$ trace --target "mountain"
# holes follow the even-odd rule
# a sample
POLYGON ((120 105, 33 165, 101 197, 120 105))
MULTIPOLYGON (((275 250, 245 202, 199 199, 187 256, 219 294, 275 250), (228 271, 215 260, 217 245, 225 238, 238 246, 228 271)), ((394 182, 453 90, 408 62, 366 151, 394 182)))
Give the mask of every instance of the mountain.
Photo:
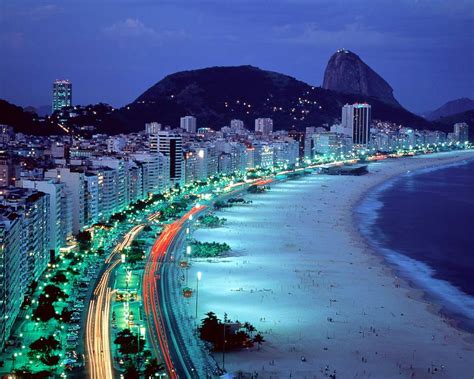
POLYGON ((470 139, 474 141, 474 109, 472 109, 467 111, 448 116, 437 119, 434 123, 437 127, 437 129, 443 130, 449 132, 453 132, 453 126, 455 123, 466 122, 469 126, 469 131, 470 139))
POLYGON ((426 119, 431 120, 437 120, 441 118, 447 117, 465 112, 474 109, 474 100, 467 98, 458 98, 460 99, 453 100, 446 103, 432 112, 428 112, 425 116, 426 119))
POLYGON ((359 56, 347 50, 343 49, 333 54, 329 60, 324 75, 323 88, 343 93, 357 94, 375 98, 388 104, 397 107, 401 107, 397 100, 393 97, 393 89, 385 80, 361 60, 359 56))
POLYGON ((26 110, 21 107, 12 104, 4 100, 0 99, 0 125, 6 125, 14 127, 14 133, 22 133, 36 135, 41 135, 62 134, 61 129, 54 123, 49 120, 45 120, 41 121, 36 113, 34 113, 30 110, 26 110))
POLYGON ((175 127, 179 125, 179 117, 186 115, 192 115, 198 118, 198 127, 209 127, 216 129, 229 124, 230 120, 235 118, 243 120, 249 128, 253 128, 254 119, 260 117, 272 117, 276 129, 289 129, 293 127, 302 130, 308 126, 320 126, 333 123, 341 118, 341 108, 345 103, 366 102, 372 104, 373 118, 421 128, 428 128, 432 125, 422 118, 407 111, 398 105, 389 104, 366 95, 341 93, 309 85, 292 77, 278 73, 264 70, 251 66, 235 66, 233 67, 215 67, 175 73, 166 77, 148 89, 133 102, 105 117, 99 129, 104 132, 113 133, 129 132, 143 130, 145 122, 155 121, 175 127))

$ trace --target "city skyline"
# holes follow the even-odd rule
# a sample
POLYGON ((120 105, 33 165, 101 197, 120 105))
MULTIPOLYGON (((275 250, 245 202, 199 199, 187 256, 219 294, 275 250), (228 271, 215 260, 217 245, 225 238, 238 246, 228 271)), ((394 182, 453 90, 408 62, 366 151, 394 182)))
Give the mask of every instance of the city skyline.
POLYGON ((474 378, 474 264, 471 221, 474 217, 474 99, 473 0, 360 0, 134 0, 4 0, 0 10, 0 374, 4 378, 176 379, 367 378, 474 378))
POLYGON ((452 99, 473 96, 473 57, 469 30, 473 17, 473 10, 468 1, 458 1, 450 4, 406 1, 393 5, 387 2, 359 2, 356 11, 347 15, 345 2, 282 1, 273 7, 263 2, 239 4, 225 1, 219 8, 213 1, 196 3, 172 2, 142 2, 132 8, 130 2, 120 2, 110 13, 107 1, 67 4, 52 1, 40 4, 5 2, 0 17, 0 43, 6 58, 2 60, 0 97, 21 105, 43 106, 50 103, 49 83, 59 78, 70 79, 75 85, 75 104, 105 102, 115 106, 122 106, 132 101, 143 91, 167 75, 178 71, 212 66, 249 64, 287 74, 316 86, 321 85, 327 60, 339 48, 347 48, 356 53, 389 82, 401 104, 411 111, 419 112, 431 110, 452 99), (41 62, 37 65, 28 65, 30 61, 41 62), (56 30, 62 30, 59 35, 50 34, 56 30), (46 22, 50 28, 41 27, 46 22))

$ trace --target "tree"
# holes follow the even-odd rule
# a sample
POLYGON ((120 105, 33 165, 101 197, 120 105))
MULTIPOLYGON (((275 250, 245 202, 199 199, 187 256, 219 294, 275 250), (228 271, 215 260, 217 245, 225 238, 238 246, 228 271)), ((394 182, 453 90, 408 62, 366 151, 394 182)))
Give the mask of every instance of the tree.
POLYGON ((63 271, 59 271, 56 275, 52 277, 51 281, 54 283, 58 284, 59 283, 65 283, 67 282, 67 278, 63 271))
POLYGON ((49 353, 45 353, 40 359, 45 365, 50 366, 54 366, 58 364, 61 356, 49 353))
POLYGON ((134 364, 132 363, 130 363, 128 367, 126 369, 124 373, 124 378, 127 379, 139 379, 140 376, 138 371, 134 364))
POLYGON ((39 303, 37 307, 33 313, 33 318, 38 320, 42 322, 47 322, 53 318, 57 317, 56 312, 54 307, 51 303, 47 302, 43 302, 45 303, 39 303))
POLYGON ((68 298, 68 295, 63 292, 58 286, 54 285, 47 285, 44 289, 43 293, 39 296, 39 299, 38 299, 40 303, 51 303, 51 304, 56 301, 60 298, 64 299, 68 298))
POLYGON ((46 354, 50 353, 54 350, 55 350, 59 349, 60 345, 60 341, 56 340, 54 336, 51 335, 46 338, 45 337, 41 337, 30 344, 30 349, 39 353, 46 354))
POLYGON ((265 342, 265 340, 263 336, 259 333, 258 333, 254 336, 253 340, 258 346, 258 350, 260 350, 260 347, 263 342, 265 342))
POLYGON ((77 234, 76 236, 76 240, 79 244, 81 250, 86 250, 90 249, 91 241, 92 241, 92 237, 90 232, 86 230, 87 231, 82 231, 77 234))
POLYGON ((165 368, 164 364, 160 363, 158 363, 157 359, 152 359, 146 364, 144 374, 145 374, 145 378, 153 377, 154 375, 159 373, 165 370, 165 368))
POLYGON ((55 318, 60 319, 64 322, 68 323, 72 320, 71 319, 73 312, 72 310, 68 310, 67 308, 63 308, 60 315, 55 318))
POLYGON ((142 337, 139 337, 140 342, 138 347, 138 340, 137 335, 133 333, 130 329, 124 329, 118 333, 117 337, 113 343, 120 345, 119 349, 120 353, 126 355, 137 354, 143 351, 144 347, 145 341, 142 337))
POLYGON ((252 336, 252 335, 256 330, 256 329, 252 324, 248 323, 248 327, 247 329, 250 335, 252 336))

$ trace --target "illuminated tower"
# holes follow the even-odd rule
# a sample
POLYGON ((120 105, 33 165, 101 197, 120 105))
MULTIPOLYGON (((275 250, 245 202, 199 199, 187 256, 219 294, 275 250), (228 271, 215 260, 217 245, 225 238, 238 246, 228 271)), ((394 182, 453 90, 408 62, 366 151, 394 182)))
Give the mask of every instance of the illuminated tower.
POLYGON ((342 128, 350 131, 351 133, 353 143, 355 147, 365 147, 369 144, 370 138, 371 112, 371 106, 366 103, 356 103, 351 105, 347 104, 342 108, 342 128))
POLYGON ((52 112, 59 110, 65 107, 68 107, 72 105, 72 83, 67 80, 55 80, 53 84, 53 93, 52 112))

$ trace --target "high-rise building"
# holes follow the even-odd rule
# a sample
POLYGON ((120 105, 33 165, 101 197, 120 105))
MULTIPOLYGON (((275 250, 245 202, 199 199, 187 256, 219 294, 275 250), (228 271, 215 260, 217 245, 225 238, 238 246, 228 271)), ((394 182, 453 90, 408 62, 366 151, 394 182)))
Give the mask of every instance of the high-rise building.
POLYGON ((14 169, 11 156, 7 150, 0 150, 0 187, 4 187, 9 185, 13 183, 14 179, 14 169))
POLYGON ((180 128, 184 130, 189 133, 196 133, 197 127, 196 117, 190 116, 180 117, 180 128))
POLYGON ((25 255, 25 262, 21 264, 23 265, 22 274, 24 276, 23 285, 24 290, 33 280, 37 280, 47 267, 50 258, 49 249, 49 206, 50 204, 49 195, 32 189, 20 188, 12 186, 0 189, 0 204, 13 210, 18 214, 22 214, 22 250, 25 255))
POLYGON ((46 179, 44 180, 21 180, 17 181, 16 185, 23 188, 34 188, 49 195, 49 248, 56 253, 58 253, 60 248, 66 245, 66 241, 72 234, 72 200, 68 192, 64 183, 60 183, 52 179, 46 179))
POLYGON ((357 103, 353 104, 346 104, 342 109, 342 128, 351 131, 352 140, 355 147, 367 147, 370 141, 371 112, 371 106, 366 103, 357 103))
POLYGON ((236 119, 232 119, 230 122, 230 128, 232 133, 235 134, 240 134, 243 132, 245 132, 245 128, 244 123, 242 120, 236 119))
POLYGON ((273 131, 273 120, 270 118, 257 118, 259 119, 255 119, 255 132, 260 133, 263 135, 270 135, 273 131))
POLYGON ((98 222, 99 218, 99 178, 97 174, 90 172, 86 172, 84 178, 84 184, 85 182, 84 191, 84 222, 85 226, 90 226, 98 222))
POLYGON ((139 163, 142 169, 142 190, 145 195, 164 192, 169 186, 169 174, 170 170, 169 165, 169 158, 160 153, 137 153, 130 156, 139 163))
POLYGON ((99 198, 98 200, 99 208, 98 217, 99 221, 106 221, 115 213, 119 211, 117 207, 119 175, 118 170, 103 166, 97 166, 90 170, 90 172, 98 176, 98 194, 99 198))
POLYGON ((63 109, 61 108, 72 106, 72 83, 67 80, 55 80, 53 84, 53 93, 52 112, 63 109))
POLYGON ((85 184, 84 173, 79 171, 74 171, 68 168, 54 168, 56 169, 51 169, 45 172, 45 179, 49 178, 65 184, 67 190, 71 199, 73 208, 72 217, 72 229, 74 234, 79 233, 85 225, 84 218, 84 205, 85 184))
POLYGON ((128 191, 128 185, 127 181, 128 177, 125 171, 125 165, 124 160, 113 157, 102 156, 96 159, 92 160, 93 167, 107 167, 112 169, 116 171, 116 175, 115 190, 117 194, 114 212, 119 212, 123 210, 127 205, 128 191))
POLYGON ((171 185, 184 185, 184 163, 183 159, 182 136, 178 134, 167 131, 161 131, 156 135, 150 136, 150 152, 155 153, 159 152, 169 158, 169 178, 171 185))
POLYGON ((156 134, 161 130, 162 126, 160 123, 156 122, 145 123, 145 134, 149 135, 156 134))
POLYGON ((268 168, 274 165, 273 157, 273 148, 267 144, 258 142, 253 144, 253 167, 260 168, 268 168))
POLYGON ((463 122, 464 123, 458 123, 454 124, 454 130, 455 138, 457 142, 464 143, 468 141, 469 140, 468 135, 469 128, 468 124, 463 122))
POLYGON ((314 146, 313 142, 313 138, 312 138, 316 128, 314 127, 306 127, 305 131, 304 144, 304 158, 307 159, 312 159, 313 157, 313 150, 314 146))
POLYGON ((288 133, 289 138, 290 137, 298 143, 298 154, 300 158, 304 158, 304 153, 305 133, 301 131, 299 131, 295 129, 291 129, 288 133))
POLYGON ((22 271, 22 260, 25 261, 25 255, 22 248, 22 228, 21 215, 6 207, 0 207, 0 342, 2 349, 9 336, 14 322, 20 310, 20 307, 23 300, 22 271))

